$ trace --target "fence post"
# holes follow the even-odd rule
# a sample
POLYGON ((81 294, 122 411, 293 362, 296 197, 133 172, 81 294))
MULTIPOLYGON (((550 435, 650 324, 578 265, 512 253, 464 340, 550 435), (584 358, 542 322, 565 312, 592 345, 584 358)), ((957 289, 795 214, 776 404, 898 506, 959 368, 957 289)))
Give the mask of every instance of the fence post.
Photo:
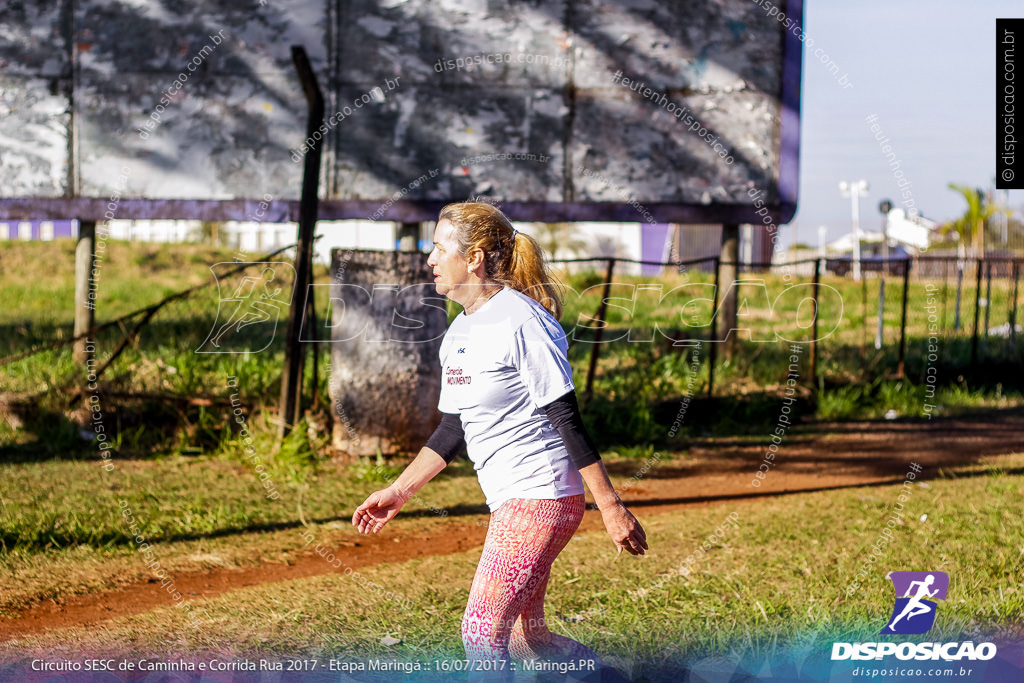
POLYGON ((318 324, 316 312, 314 279, 311 274, 310 281, 310 285, 308 289, 307 307, 306 312, 307 318, 310 322, 310 326, 312 341, 312 379, 311 394, 313 398, 312 406, 313 412, 318 411, 320 406, 319 391, 319 366, 320 344, 319 336, 320 332, 318 324))
MULTIPOLYGON (((305 310, 305 301, 298 301, 306 296, 308 287, 312 280, 312 246, 317 222, 322 144, 318 144, 306 153, 304 160, 301 195, 298 222, 298 237, 295 258, 295 279, 293 287, 293 298, 286 331, 279 416, 278 440, 282 440, 302 415, 302 380, 305 348, 300 340, 301 324, 305 310)), ((291 54, 307 103, 308 110, 306 133, 311 136, 320 127, 324 117, 324 100, 304 47, 292 45, 291 54)))
POLYGON ((986 307, 984 329, 984 336, 987 337, 990 324, 990 311, 992 307, 991 289, 992 279, 992 264, 991 262, 987 264, 986 273, 986 307))
POLYGON ((813 280, 813 296, 815 309, 815 313, 812 325, 811 357, 810 362, 810 376, 811 392, 816 395, 817 391, 817 372, 818 350, 818 322, 820 310, 819 305, 820 278, 821 272, 822 258, 815 261, 813 280))
POLYGON ((721 257, 715 257, 715 271, 711 328, 709 338, 709 375, 707 397, 713 398, 714 377, 714 373, 717 357, 717 315, 714 315, 718 308, 719 294, 721 275, 720 271, 721 257))
MULTIPOLYGON (((92 273, 95 257, 95 221, 81 220, 79 224, 79 232, 75 255, 75 291, 73 336, 78 337, 92 328, 94 324, 94 310, 97 298, 89 299, 90 286, 93 281, 92 273)), ((75 362, 85 365, 92 355, 87 349, 89 339, 83 338, 73 342, 73 358, 75 362)))
POLYGON ((982 280, 983 261, 981 257, 976 260, 976 290, 973 331, 972 335, 971 354, 971 368, 973 370, 977 360, 977 356, 979 336, 979 314, 980 296, 982 280))
POLYGON ((592 394, 592 390, 599 354, 599 348, 603 338, 603 332, 605 325, 605 318, 607 307, 607 300, 610 296, 610 291, 616 258, 609 258, 601 301, 597 313, 597 319, 600 324, 595 331, 595 338, 589 365, 584 396, 584 401, 588 401, 592 394))
POLYGON ((948 293, 948 269, 949 261, 947 257, 943 261, 943 279, 942 302, 942 311, 941 330, 945 332, 945 319, 947 307, 948 293))
POLYGON ((954 332, 959 332, 961 325, 961 308, 962 298, 963 276, 963 268, 962 263, 958 261, 957 276, 957 288, 954 323, 954 332))
POLYGON ((878 318, 876 328, 876 334, 874 346, 876 350, 881 349, 882 347, 882 343, 884 320, 885 283, 884 277, 880 279, 880 284, 878 306, 878 318))
POLYGON ((862 315, 861 338, 860 348, 862 361, 866 360, 866 321, 867 315, 866 311, 867 293, 867 280, 862 278, 860 282, 861 286, 862 302, 862 315))
POLYGON ((1013 288, 1012 305, 1009 315, 1009 323, 1010 325, 1009 336, 1012 345, 1016 345, 1016 313, 1018 302, 1018 288, 1019 270, 1020 262, 1014 261, 1012 265, 1013 288))
POLYGON ((908 294, 909 284, 910 260, 905 258, 904 262, 902 304, 900 331, 900 337, 898 357, 898 378, 903 380, 905 369, 906 328, 907 320, 908 294))
MULTIPOLYGON (((728 359, 733 357, 738 347, 738 337, 730 335, 737 325, 738 289, 734 286, 739 277, 739 254, 738 250, 739 234, 739 226, 735 224, 726 224, 722 226, 721 243, 721 252, 719 266, 721 272, 721 279, 729 285, 724 296, 720 297, 721 305, 721 312, 727 336, 724 340, 724 353, 728 359)), ((719 312, 716 305, 715 315, 719 312)))

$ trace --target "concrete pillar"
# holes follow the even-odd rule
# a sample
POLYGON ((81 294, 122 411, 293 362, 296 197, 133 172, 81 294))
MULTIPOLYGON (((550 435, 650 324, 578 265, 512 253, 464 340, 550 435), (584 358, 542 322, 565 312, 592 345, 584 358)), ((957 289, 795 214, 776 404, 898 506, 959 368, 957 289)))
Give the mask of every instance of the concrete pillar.
POLYGON ((439 346, 447 324, 444 298, 436 293, 426 253, 335 249, 332 253, 331 272, 336 275, 331 287, 332 311, 330 392, 334 414, 333 446, 354 455, 374 455, 379 447, 383 453, 417 452, 435 428, 440 417, 436 407, 440 389, 439 346))
MULTIPOLYGON (((89 299, 95 253, 95 239, 96 225, 95 221, 79 221, 79 233, 75 257, 75 295, 74 304, 75 308, 73 336, 77 337, 93 327, 95 318, 94 310, 96 299, 89 299)), ((80 339, 73 344, 73 358, 75 362, 85 364, 91 355, 86 349, 87 339, 80 339)))

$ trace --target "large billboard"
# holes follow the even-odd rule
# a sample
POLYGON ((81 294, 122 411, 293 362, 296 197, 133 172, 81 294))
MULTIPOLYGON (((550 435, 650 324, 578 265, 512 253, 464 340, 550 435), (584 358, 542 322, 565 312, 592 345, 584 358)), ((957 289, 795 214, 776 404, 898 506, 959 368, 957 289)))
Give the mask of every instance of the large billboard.
POLYGON ((94 0, 10 1, 0 8, 0 64, 0 218, 173 218, 250 219, 257 203, 270 200, 269 221, 294 218, 301 184, 302 155, 313 146, 323 146, 320 217, 428 220, 444 202, 485 194, 499 198, 513 218, 539 220, 622 220, 656 222, 755 222, 754 193, 781 223, 792 217, 796 203, 800 73, 799 0, 785 6, 790 26, 749 0, 718 0, 702 3, 641 0, 470 3, 384 0, 175 2, 94 0), (291 44, 305 45, 327 101, 324 125, 307 137, 304 99, 289 55, 291 44))

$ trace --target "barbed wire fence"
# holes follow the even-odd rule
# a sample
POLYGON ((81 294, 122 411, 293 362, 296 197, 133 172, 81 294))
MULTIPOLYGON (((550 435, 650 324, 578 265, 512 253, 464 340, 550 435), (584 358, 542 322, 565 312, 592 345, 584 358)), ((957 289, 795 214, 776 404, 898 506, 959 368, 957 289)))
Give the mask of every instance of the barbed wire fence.
MULTIPOLYGON (((660 331, 625 337, 626 341, 660 341, 669 351, 683 355, 698 346, 702 352, 694 355, 705 372, 696 392, 711 397, 728 395, 733 389, 731 382, 715 384, 723 367, 724 345, 714 342, 726 336, 719 312, 728 289, 763 281, 767 298, 750 297, 740 321, 738 336, 758 334, 757 342, 786 342, 774 332, 781 314, 801 315, 810 368, 801 382, 813 393, 823 377, 845 376, 854 383, 870 376, 925 382, 932 367, 946 363, 968 379, 1021 366, 1019 317, 1021 257, 960 258, 955 256, 925 255, 912 258, 873 259, 862 263, 862 279, 853 281, 849 258, 815 258, 773 263, 728 263, 715 256, 671 262, 602 257, 553 260, 553 264, 576 272, 589 271, 586 291, 569 310, 579 316, 576 321, 563 319, 563 326, 575 326, 570 343, 587 345, 582 395, 589 398, 606 367, 601 363, 634 320, 611 297, 617 282, 635 288, 650 284, 664 310, 652 317, 651 310, 633 310, 660 331), (775 306, 782 294, 802 285, 801 302, 775 306), (721 282, 723 266, 732 266, 738 274, 736 283, 721 282), (646 274, 624 273, 625 267, 657 271, 646 274), (686 296, 670 298, 663 289, 688 292, 686 296)), ((40 355, 54 367, 70 368, 70 346, 80 337, 99 338, 105 354, 102 364, 93 366, 94 381, 111 372, 117 359, 127 367, 102 387, 105 397, 129 400, 139 398, 202 405, 224 401, 223 392, 209 392, 198 369, 187 370, 190 380, 177 376, 173 387, 164 380, 168 371, 163 354, 168 341, 195 349, 209 333, 219 305, 210 282, 170 294, 155 303, 100 324, 79 337, 33 340, 28 350, 8 344, 0 368, 40 355), (156 323, 167 327, 144 335, 156 323)), ((44 391, 57 391, 68 406, 83 395, 86 372, 71 372, 44 391)), ((253 385, 269 387, 281 373, 271 354, 258 359, 263 380, 253 385)), ((240 270, 271 260, 293 244, 236 268, 240 270)), ((740 345, 748 368, 761 350, 740 345)), ((323 302, 324 324, 332 320, 331 302, 323 302)), ((313 394, 320 387, 313 368, 313 394)), ((639 296, 630 305, 639 308, 639 296)))
MULTIPOLYGON (((806 341, 811 350, 809 384, 813 389, 821 362, 855 360, 868 370, 900 379, 907 377, 908 353, 912 353, 918 373, 940 339, 949 353, 967 354, 966 369, 973 372, 985 361, 1021 363, 1018 345, 1021 259, 1014 257, 968 257, 923 255, 910 258, 873 259, 862 263, 862 278, 853 280, 851 259, 823 257, 772 263, 725 262, 717 256, 671 262, 609 257, 555 259, 550 262, 579 272, 579 266, 595 263, 594 274, 603 276, 602 291, 589 319, 592 337, 584 394, 591 394, 606 334, 615 324, 608 320, 609 302, 617 277, 623 284, 658 283, 667 275, 696 273, 714 287, 709 302, 704 307, 701 327, 689 323, 663 330, 679 346, 687 346, 675 334, 685 327, 691 343, 708 342, 708 369, 707 396, 715 395, 714 379, 720 344, 726 332, 720 319, 721 303, 730 285, 764 278, 778 289, 809 284, 814 292, 813 327, 826 312, 819 309, 821 287, 828 287, 842 295, 842 313, 834 329, 824 331, 815 327, 806 341), (648 277, 616 273, 619 265, 661 267, 661 274, 648 277), (722 266, 734 266, 740 275, 736 283, 721 283, 722 266)), ((764 311, 769 320, 780 311, 764 311)))

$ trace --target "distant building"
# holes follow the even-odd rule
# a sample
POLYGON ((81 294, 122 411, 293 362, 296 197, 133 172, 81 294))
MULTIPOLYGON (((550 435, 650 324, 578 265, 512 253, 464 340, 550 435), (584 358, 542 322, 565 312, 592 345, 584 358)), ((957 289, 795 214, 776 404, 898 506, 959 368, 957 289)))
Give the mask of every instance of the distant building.
POLYGON ((22 240, 51 241, 58 238, 76 237, 78 233, 77 221, 67 220, 41 220, 37 221, 0 221, 0 240, 22 240))
MULTIPOLYGON (((891 249, 902 247, 903 253, 915 254, 919 250, 929 247, 938 225, 934 222, 919 215, 907 215, 902 208, 894 208, 888 213, 887 222, 888 245, 891 249)), ((861 231, 862 256, 873 255, 881 255, 884 251, 883 241, 886 236, 880 231, 861 231)), ((853 247, 853 236, 849 233, 826 245, 827 254, 836 255, 852 253, 853 247)))
MULTIPOLYGON (((716 257, 721 251, 721 225, 689 225, 605 222, 572 223, 572 239, 581 243, 573 252, 561 250, 557 258, 611 257, 650 262, 649 264, 617 263, 615 272, 624 275, 658 276, 666 268, 655 264, 716 257)), ((317 222, 317 233, 320 237, 314 244, 314 261, 328 264, 332 248, 385 250, 397 248, 398 226, 393 222, 360 220, 326 221, 317 222)), ((221 245, 251 254, 267 254, 296 241, 297 225, 293 223, 226 222, 219 225, 218 235, 221 245)), ((139 220, 111 220, 107 234, 111 239, 164 243, 198 242, 203 237, 203 222, 196 220, 139 220)), ((78 221, 73 220, 0 222, 0 239, 48 240, 78 237, 78 221)), ((742 263, 769 263, 772 259, 772 243, 768 231, 758 226, 743 225, 740 230, 739 256, 742 263)), ((419 237, 419 249, 429 251, 432 243, 433 223, 425 223, 419 237)), ((570 264, 570 270, 604 269, 604 263, 595 261, 590 263, 570 264)), ((516 222, 517 227, 532 235, 538 236, 541 224, 516 222)), ((693 267, 706 271, 714 270, 709 261, 693 267)))
MULTIPOLYGON (((717 257, 721 251, 721 225, 715 224, 685 225, 673 224, 590 222, 575 224, 574 237, 585 243, 573 256, 577 258, 592 257, 613 257, 650 262, 645 264, 622 263, 616 266, 615 273, 634 275, 657 276, 667 268, 656 264, 708 258, 707 262, 690 267, 709 272, 713 270, 712 257, 717 257)), ((772 259, 772 241, 768 231, 758 226, 743 225, 740 229, 739 260, 743 263, 770 263, 772 259)), ((536 236, 536 224, 525 224, 524 230, 536 236)), ((598 269, 605 267, 599 261, 580 266, 598 269)), ((566 254, 558 254, 562 258, 567 258, 566 254)), ((577 270, 579 265, 570 269, 577 270)))
POLYGON ((887 219, 887 233, 889 238, 890 246, 895 246, 892 242, 917 249, 925 249, 930 245, 933 236, 938 227, 936 223, 917 214, 907 215, 902 208, 894 208, 889 213, 887 219))

